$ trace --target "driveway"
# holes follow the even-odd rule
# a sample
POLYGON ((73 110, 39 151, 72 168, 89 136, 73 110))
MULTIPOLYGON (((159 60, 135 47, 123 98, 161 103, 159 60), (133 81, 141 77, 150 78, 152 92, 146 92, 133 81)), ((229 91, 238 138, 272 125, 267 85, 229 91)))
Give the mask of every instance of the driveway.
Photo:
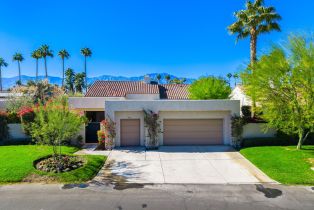
POLYGON ((106 180, 110 179, 114 182, 141 183, 148 183, 161 184, 165 183, 172 184, 235 184, 262 183, 275 183, 271 179, 253 165, 238 152, 227 146, 164 146, 155 151, 147 151, 143 148, 119 148, 112 151, 109 156, 105 169, 100 173, 96 179, 106 180))

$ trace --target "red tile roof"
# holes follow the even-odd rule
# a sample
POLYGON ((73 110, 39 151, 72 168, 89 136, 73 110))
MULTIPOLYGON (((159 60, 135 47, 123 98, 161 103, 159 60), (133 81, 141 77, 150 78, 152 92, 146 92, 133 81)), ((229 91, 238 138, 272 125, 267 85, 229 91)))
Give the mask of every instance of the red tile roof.
POLYGON ((85 96, 88 97, 125 97, 127 93, 128 94, 159 94, 158 84, 147 84, 143 82, 135 81, 96 81, 88 90, 85 96))
POLYGON ((180 100, 185 100, 189 99, 189 93, 188 89, 190 85, 186 84, 161 84, 160 86, 159 84, 160 97, 161 99, 180 100))
POLYGON ((160 99, 164 99, 179 100, 189 99, 189 93, 188 89, 189 85, 185 84, 161 84, 159 85, 154 83, 150 84, 147 84, 141 81, 96 81, 88 90, 85 97, 124 97, 128 94, 160 94, 160 99))

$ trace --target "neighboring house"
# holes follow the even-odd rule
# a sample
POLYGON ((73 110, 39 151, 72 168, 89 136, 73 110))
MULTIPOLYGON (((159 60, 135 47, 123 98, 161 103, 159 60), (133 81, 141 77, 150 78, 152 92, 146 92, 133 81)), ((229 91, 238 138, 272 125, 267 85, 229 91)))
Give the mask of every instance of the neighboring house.
POLYGON ((251 106, 252 102, 252 100, 245 94, 244 89, 242 85, 237 85, 232 91, 229 97, 230 97, 231 100, 240 100, 240 104, 241 108, 243 106, 251 106))
POLYGON ((135 82, 131 81, 96 81, 90 88, 84 97, 70 97, 69 102, 71 107, 85 112, 90 122, 86 127, 85 136, 85 143, 97 142, 97 130, 99 130, 99 124, 105 117, 109 117, 116 122, 116 131, 117 135, 115 141, 116 146, 144 146, 147 135, 146 129, 144 123, 144 115, 143 110, 151 110, 159 114, 162 132, 159 137, 159 145, 201 145, 224 144, 231 144, 231 116, 240 112, 240 102, 237 100, 189 100, 189 85, 183 84, 159 84, 152 82, 147 77, 142 81, 135 82))
POLYGON ((17 93, 12 93, 8 91, 0 91, 0 111, 6 111, 6 103, 9 99, 11 97, 18 97, 22 95, 23 94, 17 93))

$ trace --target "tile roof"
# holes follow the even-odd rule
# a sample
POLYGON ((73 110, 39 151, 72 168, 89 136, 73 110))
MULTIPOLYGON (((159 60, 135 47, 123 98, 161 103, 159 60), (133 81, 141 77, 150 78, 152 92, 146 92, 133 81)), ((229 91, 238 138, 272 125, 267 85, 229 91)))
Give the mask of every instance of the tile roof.
POLYGON ((160 99, 180 100, 189 99, 189 93, 188 89, 189 85, 187 84, 147 84, 141 81, 96 81, 88 90, 85 97, 124 97, 128 94, 160 94, 160 99))
POLYGON ((141 81, 96 81, 88 90, 85 96, 88 97, 125 97, 127 93, 128 94, 159 94, 158 84, 147 84, 141 81))
POLYGON ((185 100, 189 99, 189 93, 188 89, 190 85, 186 84, 161 84, 160 86, 159 84, 160 97, 161 99, 180 100, 185 100))

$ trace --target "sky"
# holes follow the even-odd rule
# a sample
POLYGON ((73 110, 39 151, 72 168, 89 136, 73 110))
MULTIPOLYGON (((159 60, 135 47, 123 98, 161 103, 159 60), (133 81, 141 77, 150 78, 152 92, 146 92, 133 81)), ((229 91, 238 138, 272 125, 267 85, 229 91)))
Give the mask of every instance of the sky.
MULTIPOLYGON (((22 53, 26 57, 21 66, 23 75, 35 75, 35 60, 30 57, 31 52, 43 44, 48 44, 53 50, 55 55, 53 59, 48 59, 48 73, 52 76, 61 76, 62 72, 61 61, 57 54, 60 49, 67 49, 71 56, 66 62, 66 67, 71 67, 77 72, 83 71, 83 58, 79 51, 83 47, 90 47, 93 53, 92 57, 88 59, 88 77, 108 75, 136 76, 156 72, 164 72, 182 77, 195 78, 206 75, 224 76, 229 72, 238 72, 249 62, 249 39, 235 43, 235 37, 228 34, 227 26, 234 22, 233 12, 243 8, 245 0, 92 0, 53 0, 48 1, 30 0, 1 0, 0 23, 0 54, 10 65, 2 71, 3 77, 18 76, 17 63, 12 62, 12 55, 16 52, 22 53)), ((282 33, 275 32, 261 36, 258 41, 258 50, 259 54, 266 52, 272 44, 284 42, 290 33, 314 33, 314 0, 265 0, 266 5, 274 5, 283 18, 280 22, 282 33)), ((40 65, 40 75, 44 74, 43 61, 40 65)))

